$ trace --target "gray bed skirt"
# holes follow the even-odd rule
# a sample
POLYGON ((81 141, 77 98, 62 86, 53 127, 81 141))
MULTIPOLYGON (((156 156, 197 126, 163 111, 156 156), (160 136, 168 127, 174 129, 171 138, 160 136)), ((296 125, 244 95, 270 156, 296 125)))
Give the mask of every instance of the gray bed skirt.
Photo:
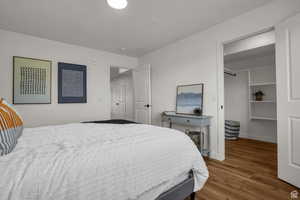
POLYGON ((156 200, 183 200, 190 196, 191 196, 191 200, 195 200, 195 193, 193 192, 194 188, 194 183, 193 172, 190 172, 189 177, 185 180, 179 184, 170 189, 159 196, 156 200))

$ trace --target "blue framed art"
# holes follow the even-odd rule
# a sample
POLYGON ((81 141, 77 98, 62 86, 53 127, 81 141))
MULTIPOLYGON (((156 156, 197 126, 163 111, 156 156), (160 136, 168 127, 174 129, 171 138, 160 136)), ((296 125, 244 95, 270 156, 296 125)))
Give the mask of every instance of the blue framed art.
POLYGON ((202 115, 203 109, 203 96, 204 84, 200 83, 202 84, 183 85, 177 86, 176 106, 176 113, 179 114, 201 115, 202 115))
POLYGON ((81 65, 66 63, 59 62, 58 65, 58 103, 87 103, 87 86, 86 71, 87 67, 85 65, 81 65))

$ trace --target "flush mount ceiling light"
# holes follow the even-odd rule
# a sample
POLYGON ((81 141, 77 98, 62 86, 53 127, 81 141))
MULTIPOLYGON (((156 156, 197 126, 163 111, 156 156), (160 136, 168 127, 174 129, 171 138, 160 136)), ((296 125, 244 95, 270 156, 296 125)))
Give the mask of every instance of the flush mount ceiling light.
POLYGON ((113 8, 116 9, 120 10, 126 8, 128 3, 127 0, 107 0, 108 5, 113 8))

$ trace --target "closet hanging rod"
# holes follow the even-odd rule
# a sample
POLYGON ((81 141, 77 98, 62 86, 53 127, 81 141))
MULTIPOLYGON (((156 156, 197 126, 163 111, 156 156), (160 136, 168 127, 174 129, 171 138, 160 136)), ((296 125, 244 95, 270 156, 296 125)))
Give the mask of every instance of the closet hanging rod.
POLYGON ((232 71, 232 70, 225 67, 224 68, 224 73, 232 76, 237 76, 237 74, 232 71))
POLYGON ((231 76, 236 76, 236 73, 227 72, 225 71, 224 73, 231 76))

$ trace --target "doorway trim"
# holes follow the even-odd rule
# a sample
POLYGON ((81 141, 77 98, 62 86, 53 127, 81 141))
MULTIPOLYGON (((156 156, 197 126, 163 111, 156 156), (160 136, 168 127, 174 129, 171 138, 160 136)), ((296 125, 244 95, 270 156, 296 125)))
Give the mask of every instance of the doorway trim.
MULTIPOLYGON (((130 71, 133 73, 134 68, 127 67, 114 65, 110 65, 109 68, 109 82, 110 102, 110 119, 113 119, 112 107, 113 107, 112 103, 113 99, 112 86, 113 88, 112 81, 115 79, 111 79, 111 70, 114 68, 127 70, 123 72, 126 73, 130 71)), ((129 115, 131 112, 128 112, 128 111, 130 107, 128 107, 128 103, 130 104, 129 100, 128 102, 127 100, 127 96, 128 92, 125 84, 121 83, 123 84, 120 84, 121 87, 125 87, 123 91, 124 91, 125 96, 124 98, 125 108, 124 117, 121 119, 134 120, 134 108, 133 104, 134 98, 134 91, 132 91, 132 98, 132 115, 129 115)), ((133 83, 133 74, 131 74, 131 77, 133 83)), ((134 86, 132 84, 132 90, 134 90, 134 86)), ((121 72, 118 76, 122 74, 121 72)))
POLYGON ((217 118, 217 151, 215 156, 217 159, 222 161, 225 160, 225 127, 224 98, 224 45, 225 45, 232 42, 241 40, 260 34, 270 31, 275 29, 273 25, 272 27, 267 27, 258 31, 247 34, 243 36, 237 37, 233 39, 229 40, 217 41, 217 47, 216 45, 217 55, 216 65, 217 67, 217 81, 216 79, 217 85, 217 118))

